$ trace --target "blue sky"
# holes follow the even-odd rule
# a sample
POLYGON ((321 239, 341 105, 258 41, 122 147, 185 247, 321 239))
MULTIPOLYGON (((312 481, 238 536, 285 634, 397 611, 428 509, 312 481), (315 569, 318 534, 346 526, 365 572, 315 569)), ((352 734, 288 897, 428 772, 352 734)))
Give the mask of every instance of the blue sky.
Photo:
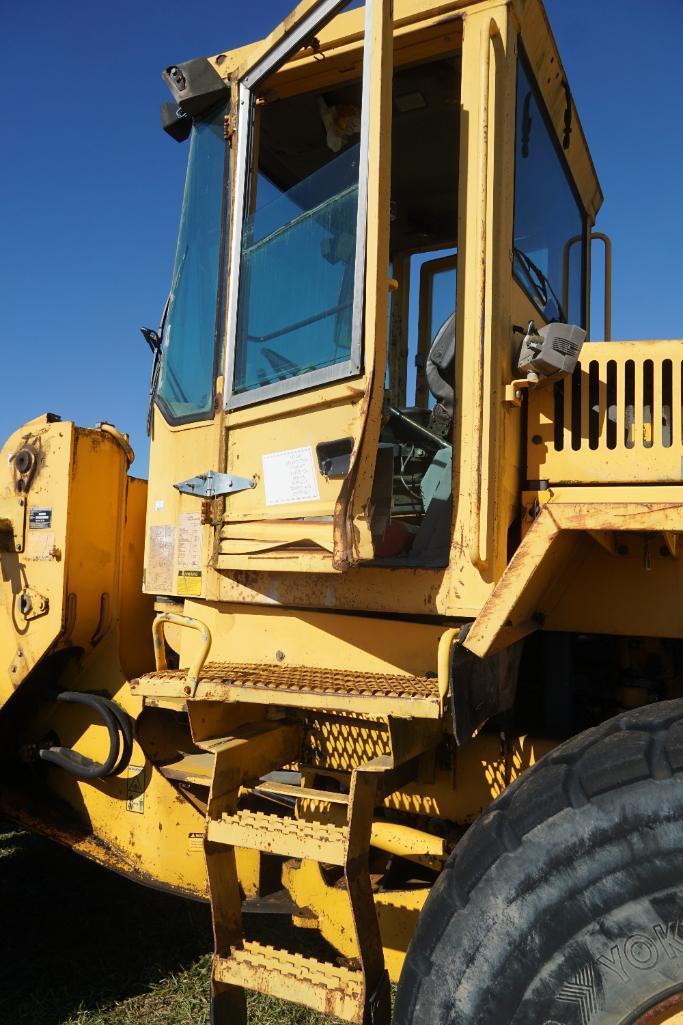
MULTIPOLYGON (((0 349, 3 359, 0 434, 2 440, 30 418, 48 410, 87 426, 106 418, 130 433, 138 456, 133 472, 146 475, 147 449, 145 427, 150 355, 138 330, 141 323, 155 326, 169 285, 187 149, 166 137, 158 124, 158 105, 169 97, 159 75, 166 64, 236 46, 265 34, 290 8, 289 0, 178 3, 174 0, 120 0, 115 4, 31 2, 3 4, 3 148, 0 268, 0 349)), ((683 126, 681 122, 683 5, 680 0, 655 0, 650 7, 656 23, 647 25, 640 0, 548 0, 547 6, 606 197, 598 226, 612 235, 615 246, 614 336, 618 338, 683 338, 683 201, 683 126)))

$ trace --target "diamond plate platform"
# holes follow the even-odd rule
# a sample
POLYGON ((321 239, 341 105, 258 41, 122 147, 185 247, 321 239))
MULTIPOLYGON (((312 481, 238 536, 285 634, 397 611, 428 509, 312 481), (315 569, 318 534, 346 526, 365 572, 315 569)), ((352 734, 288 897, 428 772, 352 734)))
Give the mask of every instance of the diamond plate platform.
MULTIPOLYGON (((214 662, 206 664, 201 671, 194 699, 199 700, 262 703, 285 706, 346 711, 401 717, 439 718, 441 711, 437 680, 431 677, 376 673, 364 673, 338 669, 319 669, 311 667, 214 662)), ((158 670, 131 682, 133 693, 153 699, 184 699, 185 670, 158 670)))

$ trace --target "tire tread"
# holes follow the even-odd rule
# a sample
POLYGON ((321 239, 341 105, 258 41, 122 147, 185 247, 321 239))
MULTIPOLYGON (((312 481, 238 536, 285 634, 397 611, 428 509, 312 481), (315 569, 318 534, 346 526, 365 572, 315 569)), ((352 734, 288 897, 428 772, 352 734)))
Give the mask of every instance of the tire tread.
POLYGON ((427 977, 441 972, 442 968, 433 955, 445 930, 457 916, 465 916, 475 888, 486 885, 487 878, 502 857, 512 856, 535 829, 548 823, 568 809, 579 809, 604 795, 649 780, 658 782, 683 773, 683 700, 663 702, 624 713, 565 742, 524 772, 470 828, 453 853, 434 888, 436 900, 429 898, 406 959, 406 979, 399 984, 396 1025, 411 1022, 414 1010, 422 1000, 422 990, 427 977))

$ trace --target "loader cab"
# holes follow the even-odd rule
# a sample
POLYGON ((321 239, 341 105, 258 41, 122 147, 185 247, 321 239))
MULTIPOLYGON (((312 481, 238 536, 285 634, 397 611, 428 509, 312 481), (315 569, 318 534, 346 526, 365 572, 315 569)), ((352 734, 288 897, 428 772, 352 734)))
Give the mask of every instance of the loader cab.
MULTIPOLYGON (((540 3, 530 3, 519 29, 510 4, 471 4, 446 12, 406 1, 370 0, 366 3, 307 2, 263 42, 210 59, 212 106, 192 116, 188 172, 172 287, 165 321, 151 469, 174 477, 150 508, 150 527, 163 528, 180 516, 196 515, 198 496, 211 501, 195 546, 227 582, 236 572, 335 573, 363 566, 381 589, 394 587, 382 570, 425 570, 419 589, 444 595, 451 572, 485 590, 505 563, 520 481, 520 413, 504 407, 504 387, 514 376, 514 324, 565 319, 585 324, 588 288, 587 234, 600 192, 540 3), (222 493, 178 486, 209 471, 228 480, 222 493)), ((177 555, 171 584, 183 578, 177 555)))

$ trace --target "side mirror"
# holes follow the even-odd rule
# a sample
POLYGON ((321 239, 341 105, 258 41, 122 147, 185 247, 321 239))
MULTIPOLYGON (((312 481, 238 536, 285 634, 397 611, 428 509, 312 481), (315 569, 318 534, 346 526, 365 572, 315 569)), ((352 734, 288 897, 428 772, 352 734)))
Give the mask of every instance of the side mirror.
POLYGON ((554 322, 549 324, 537 331, 535 324, 531 320, 523 341, 518 361, 518 370, 525 374, 529 383, 537 383, 542 378, 547 378, 559 375, 571 375, 577 363, 582 346, 586 338, 586 331, 578 326, 554 322))

